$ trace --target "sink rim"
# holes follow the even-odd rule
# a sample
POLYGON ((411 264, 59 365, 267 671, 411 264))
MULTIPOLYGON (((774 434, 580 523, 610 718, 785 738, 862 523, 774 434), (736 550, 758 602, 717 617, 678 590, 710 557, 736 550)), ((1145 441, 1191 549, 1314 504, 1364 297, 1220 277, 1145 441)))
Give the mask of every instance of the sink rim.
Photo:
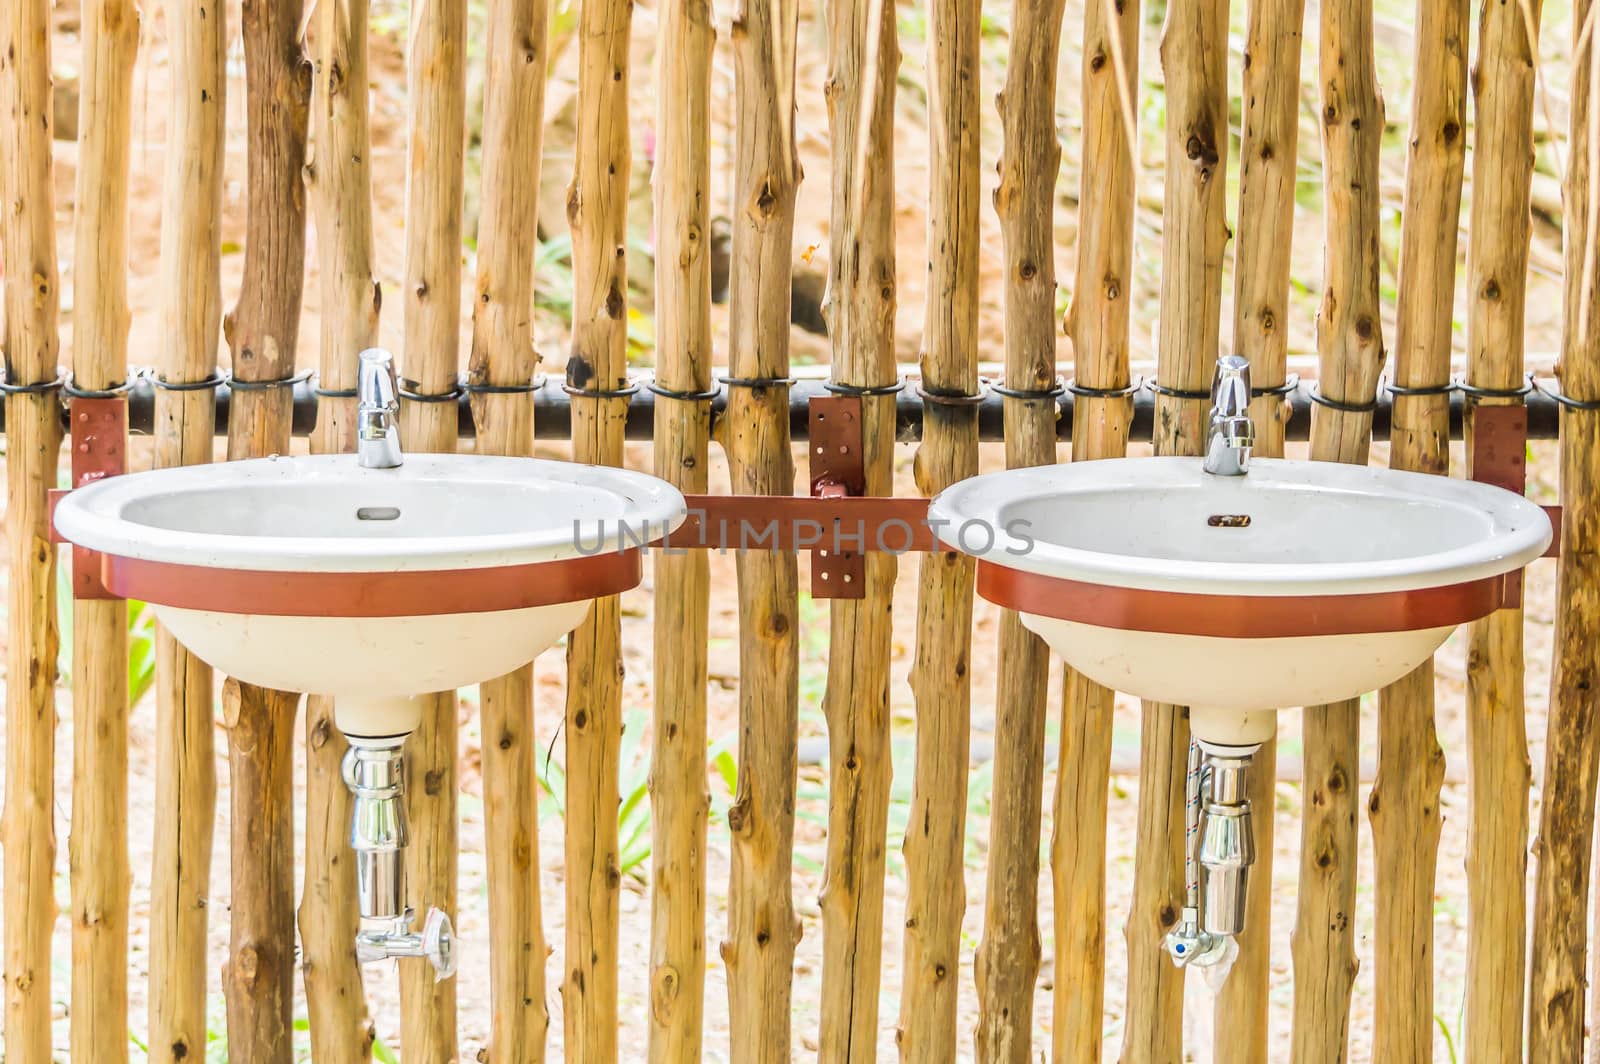
POLYGON ((652 539, 680 525, 688 513, 682 493, 662 479, 638 471, 553 460, 480 455, 408 454, 403 465, 393 469, 364 469, 352 454, 284 456, 162 469, 111 477, 69 492, 55 509, 55 527, 63 539, 110 557, 207 569, 287 573, 392 573, 487 569, 587 558, 637 548, 638 533, 647 528, 652 539), (123 515, 128 506, 159 491, 178 493, 260 485, 262 491, 305 483, 307 478, 333 483, 389 477, 398 482, 441 482, 453 486, 553 482, 597 490, 623 502, 623 516, 582 521, 582 547, 570 523, 543 528, 477 535, 388 537, 258 536, 180 530, 133 520, 123 515))
POLYGON ((941 542, 994 566, 1087 585, 1195 595, 1285 597, 1413 591, 1493 578, 1518 569, 1543 554, 1551 538, 1550 520, 1537 504, 1503 489, 1471 481, 1350 464, 1257 458, 1245 477, 1217 477, 1204 473, 1200 458, 1157 457, 1108 459, 1032 467, 981 475, 955 484, 931 500, 928 518, 941 542), (1218 510, 1241 505, 1233 500, 1265 487, 1358 494, 1400 494, 1421 500, 1472 508, 1489 516, 1494 528, 1484 539, 1454 549, 1371 562, 1283 562, 1174 560, 1077 548, 1037 541, 1028 553, 1013 553, 1024 545, 1001 528, 1002 509, 1032 494, 1192 486, 1204 477, 1224 498, 1218 510), (986 550, 970 550, 960 541, 958 527, 971 520, 987 521, 997 534, 986 550))

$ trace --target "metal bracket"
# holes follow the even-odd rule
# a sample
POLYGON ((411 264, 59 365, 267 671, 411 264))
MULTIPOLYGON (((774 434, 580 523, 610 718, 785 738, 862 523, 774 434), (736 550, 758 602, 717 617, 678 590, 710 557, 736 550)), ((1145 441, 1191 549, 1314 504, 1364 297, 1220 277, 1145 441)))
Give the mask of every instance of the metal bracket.
MULTIPOLYGON (((69 407, 72 488, 77 488, 106 477, 125 473, 127 469, 127 397, 117 396, 108 398, 72 398, 69 407)), ((72 591, 74 600, 116 600, 120 598, 103 585, 100 552, 73 545, 72 591)), ((62 542, 54 528, 54 507, 69 489, 54 489, 50 492, 51 542, 62 542)))
MULTIPOLYGON (((1468 409, 1470 450, 1468 456, 1468 474, 1471 479, 1522 495, 1526 489, 1526 461, 1528 434, 1528 412, 1525 405, 1517 403, 1502 405, 1472 404, 1468 409)), ((1503 608, 1522 608, 1523 572, 1518 570, 1504 576, 1503 608)), ((1553 558, 1559 554, 1561 519, 1561 506, 1545 506, 1545 510, 1551 522, 1554 534, 1544 556, 1553 558)))
MULTIPOLYGON (((865 495, 861 399, 857 395, 814 396, 809 403, 809 465, 811 497, 821 499, 853 498, 865 495)), ((823 531, 825 546, 812 550, 812 597, 856 599, 864 598, 865 558, 861 550, 841 550, 841 541, 848 539, 865 547, 863 531, 846 532, 837 517, 823 531)))

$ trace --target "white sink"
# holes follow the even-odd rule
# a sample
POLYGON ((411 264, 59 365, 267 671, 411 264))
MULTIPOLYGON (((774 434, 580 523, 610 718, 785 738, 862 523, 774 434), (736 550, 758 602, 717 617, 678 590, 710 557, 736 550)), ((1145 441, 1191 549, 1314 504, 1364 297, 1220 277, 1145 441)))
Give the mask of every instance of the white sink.
POLYGON ((958 483, 932 500, 929 517, 943 543, 980 558, 978 588, 985 598, 1022 611, 1023 621, 1072 666, 1102 685, 1140 697, 1190 707, 1196 737, 1222 747, 1252 745, 1271 738, 1276 709, 1352 698, 1398 679, 1427 659, 1457 624, 1486 614, 1499 605, 1506 577, 1543 553, 1552 533, 1543 509, 1510 492, 1474 482, 1342 464, 1256 459, 1245 476, 1212 476, 1193 458, 1140 458, 1081 462, 992 473, 958 483))
POLYGON ((527 663, 580 622, 594 596, 633 587, 640 579, 640 546, 680 524, 686 512, 682 494, 662 480, 637 472, 554 461, 484 456, 421 454, 392 469, 360 468, 354 456, 281 457, 116 476, 68 493, 54 518, 62 538, 102 553, 106 585, 119 594, 149 601, 173 635, 195 654, 228 675, 264 687, 337 696, 338 724, 353 736, 409 732, 416 724, 416 695, 486 681, 527 663))

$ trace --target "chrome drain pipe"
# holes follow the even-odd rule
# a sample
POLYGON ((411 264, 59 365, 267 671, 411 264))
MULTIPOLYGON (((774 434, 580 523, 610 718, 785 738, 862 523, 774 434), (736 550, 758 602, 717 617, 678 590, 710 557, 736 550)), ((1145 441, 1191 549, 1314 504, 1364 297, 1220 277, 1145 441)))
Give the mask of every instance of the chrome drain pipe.
POLYGON ((403 735, 378 738, 349 737, 351 745, 341 764, 343 778, 353 797, 350 844, 355 854, 360 921, 356 941, 357 958, 364 963, 400 957, 424 957, 433 965, 438 979, 448 978, 455 972, 453 929, 448 915, 431 907, 420 931, 411 930, 414 914, 405 904, 403 857, 408 838, 404 801, 403 735))
POLYGON ((1249 871, 1256 858, 1250 804, 1246 792, 1246 774, 1256 747, 1213 748, 1191 741, 1186 779, 1185 902, 1178 925, 1166 936, 1165 945, 1175 966, 1219 967, 1218 977, 1224 977, 1238 951, 1234 938, 1244 929, 1249 871))

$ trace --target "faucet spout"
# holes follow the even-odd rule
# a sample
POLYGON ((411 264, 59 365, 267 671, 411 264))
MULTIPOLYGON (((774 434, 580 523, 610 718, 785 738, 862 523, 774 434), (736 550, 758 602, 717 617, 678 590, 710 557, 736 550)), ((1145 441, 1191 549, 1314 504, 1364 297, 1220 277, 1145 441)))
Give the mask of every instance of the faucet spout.
POLYGON ((357 389, 357 463, 364 468, 397 468, 403 463, 398 424, 398 391, 392 353, 380 348, 368 348, 359 354, 357 389))
POLYGON ((1212 403, 1204 464, 1205 471, 1214 475, 1241 476, 1247 472, 1254 439, 1254 429, 1249 413, 1251 395, 1249 363, 1239 355, 1221 356, 1217 362, 1211 392, 1212 403))

